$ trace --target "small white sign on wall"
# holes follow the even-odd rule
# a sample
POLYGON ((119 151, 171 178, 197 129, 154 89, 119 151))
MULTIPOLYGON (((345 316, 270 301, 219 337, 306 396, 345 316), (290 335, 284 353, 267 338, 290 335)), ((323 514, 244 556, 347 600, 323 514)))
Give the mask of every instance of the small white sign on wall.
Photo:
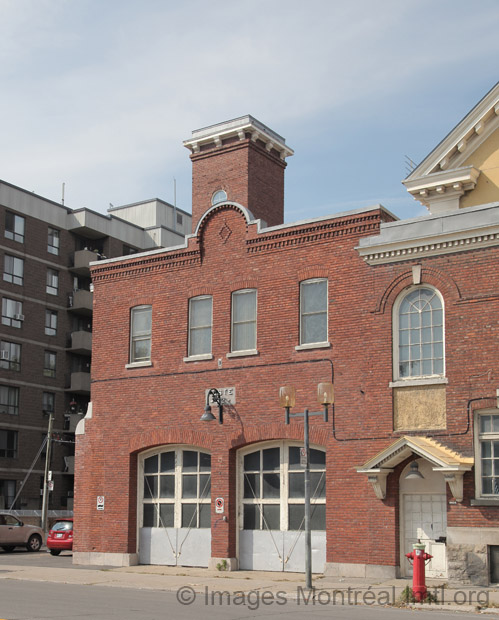
POLYGON ((215 503, 215 512, 218 514, 223 514, 224 512, 224 499, 222 498, 216 498, 215 503))
POLYGON ((103 496, 97 496, 97 510, 102 511, 104 510, 105 502, 105 497, 103 496))
MULTIPOLYGON (((236 405, 236 391, 235 387, 224 387, 222 388, 216 388, 220 394, 222 398, 222 404, 229 405, 236 405)), ((211 406, 216 405, 215 401, 214 401, 212 396, 210 395, 209 403, 211 406)), ((205 398, 207 397, 209 390, 205 390, 205 398)))

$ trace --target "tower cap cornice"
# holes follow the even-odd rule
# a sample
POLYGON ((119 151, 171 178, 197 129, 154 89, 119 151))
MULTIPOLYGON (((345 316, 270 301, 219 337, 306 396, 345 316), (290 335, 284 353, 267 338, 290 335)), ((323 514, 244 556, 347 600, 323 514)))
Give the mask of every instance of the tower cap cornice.
POLYGON ((264 143, 266 148, 269 152, 273 149, 279 152, 280 158, 284 160, 285 158, 294 154, 294 151, 286 145, 284 138, 250 115, 246 115, 238 118, 192 131, 192 138, 183 142, 184 146, 189 149, 192 153, 199 153, 201 146, 213 144, 216 148, 222 146, 222 141, 228 138, 237 137, 241 140, 245 140, 249 134, 252 141, 256 142, 258 140, 264 143))

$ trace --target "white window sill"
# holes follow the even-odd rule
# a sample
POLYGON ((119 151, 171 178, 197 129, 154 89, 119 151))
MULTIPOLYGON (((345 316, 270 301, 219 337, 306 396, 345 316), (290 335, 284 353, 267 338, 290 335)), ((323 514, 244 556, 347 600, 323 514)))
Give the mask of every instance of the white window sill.
POLYGON ((209 354, 205 354, 195 355, 187 357, 184 357, 183 360, 185 362, 194 362, 198 361, 211 360, 213 359, 213 355, 211 353, 209 354))
POLYGON ((499 507, 499 497, 495 498, 490 497, 486 497, 473 499, 470 500, 470 505, 473 506, 495 506, 499 507))
POLYGON ((138 368, 148 367, 152 366, 152 362, 150 360, 148 361, 136 362, 130 363, 125 365, 125 369, 129 369, 138 368))
POLYGON ((229 358, 242 357, 247 356, 258 355, 259 351, 255 349, 250 349, 252 350, 246 350, 230 352, 226 354, 226 357, 229 358))
POLYGON ((330 342, 322 342, 318 343, 309 343, 295 346, 295 350, 297 351, 314 349, 323 348, 330 348, 331 346, 330 342))
POLYGON ((419 378, 400 380, 394 381, 389 383, 389 387, 392 388, 408 387, 425 386, 431 385, 448 384, 448 379, 445 377, 429 377, 427 378, 419 378))

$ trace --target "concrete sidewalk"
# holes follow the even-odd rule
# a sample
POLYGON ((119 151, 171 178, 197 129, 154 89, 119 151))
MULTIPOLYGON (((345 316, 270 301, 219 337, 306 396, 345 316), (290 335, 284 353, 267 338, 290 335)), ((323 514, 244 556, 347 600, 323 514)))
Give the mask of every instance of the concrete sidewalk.
MULTIPOLYGON (((180 605, 188 605, 195 599, 213 607, 225 605, 236 597, 272 601, 295 600, 300 604, 314 606, 342 605, 400 605, 400 593, 413 582, 406 579, 396 579, 380 582, 368 581, 364 579, 347 579, 326 577, 322 575, 313 575, 314 593, 305 589, 304 574, 248 571, 220 572, 202 568, 170 567, 165 566, 95 567, 72 569, 41 566, 22 566, 13 564, 0 567, 0 579, 37 581, 70 584, 147 589, 175 592, 180 605)), ((463 587, 451 587, 443 580, 429 580, 427 585, 430 592, 436 596, 438 602, 430 604, 415 604, 410 606, 421 609, 444 609, 448 611, 499 613, 499 589, 492 587, 467 586, 463 587)))

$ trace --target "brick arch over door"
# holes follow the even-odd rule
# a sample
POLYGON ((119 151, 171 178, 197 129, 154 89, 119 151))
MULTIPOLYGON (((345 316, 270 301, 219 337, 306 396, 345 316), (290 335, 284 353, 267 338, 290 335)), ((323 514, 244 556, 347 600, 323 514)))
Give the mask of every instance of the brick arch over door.
POLYGON ((142 452, 153 447, 172 444, 195 446, 210 451, 213 445, 211 434, 190 429, 174 427, 170 428, 151 431, 130 437, 129 446, 130 453, 135 453, 142 452))
MULTIPOLYGON (((171 444, 190 445, 212 451, 215 438, 220 439, 221 430, 217 423, 215 430, 209 432, 175 427, 151 431, 130 437, 129 450, 131 454, 140 452, 158 446, 171 444)), ((246 426, 242 434, 236 430, 225 435, 227 451, 240 448, 252 443, 265 441, 286 439, 299 441, 303 440, 303 429, 301 425, 287 425, 283 423, 274 423, 264 426, 246 426)), ((315 428, 311 424, 310 431, 310 443, 326 446, 331 432, 325 429, 315 428)), ((208 423, 203 423, 208 427, 208 423)))

